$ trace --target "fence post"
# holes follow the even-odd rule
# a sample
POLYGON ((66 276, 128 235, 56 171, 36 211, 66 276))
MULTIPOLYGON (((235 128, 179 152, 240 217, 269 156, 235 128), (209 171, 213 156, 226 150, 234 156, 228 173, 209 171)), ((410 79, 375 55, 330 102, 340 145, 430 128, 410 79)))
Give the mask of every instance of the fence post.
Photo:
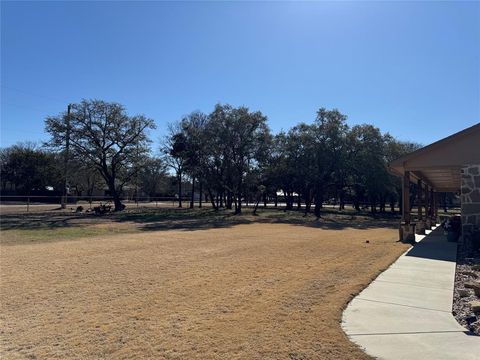
POLYGON ((30 198, 31 197, 27 197, 27 212, 29 212, 30 198))

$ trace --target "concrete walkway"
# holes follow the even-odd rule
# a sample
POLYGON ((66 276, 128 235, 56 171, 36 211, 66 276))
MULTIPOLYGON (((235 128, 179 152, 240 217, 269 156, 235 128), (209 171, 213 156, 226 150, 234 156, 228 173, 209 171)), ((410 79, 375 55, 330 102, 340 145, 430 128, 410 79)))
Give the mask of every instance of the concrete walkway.
POLYGON ((436 229, 427 235, 418 237, 418 243, 403 255, 355 298, 348 306, 343 315, 342 327, 350 339, 372 356, 381 359, 420 359, 424 360, 431 359, 439 360, 443 359, 480 360, 480 337, 472 335, 456 321, 451 313, 456 262, 456 243, 447 242, 442 230, 436 229))

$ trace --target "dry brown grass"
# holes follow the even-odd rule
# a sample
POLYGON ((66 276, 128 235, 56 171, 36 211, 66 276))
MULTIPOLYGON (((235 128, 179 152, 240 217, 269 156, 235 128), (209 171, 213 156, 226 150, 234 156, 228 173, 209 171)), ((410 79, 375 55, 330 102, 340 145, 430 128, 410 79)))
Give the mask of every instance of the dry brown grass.
POLYGON ((9 244, 1 246, 1 334, 1 357, 5 359, 32 358, 136 359, 140 358, 191 359, 368 359, 366 355, 346 338, 340 327, 342 309, 352 296, 368 284, 370 280, 407 248, 396 242, 397 232, 392 228, 344 229, 327 229, 289 224, 265 224, 253 223, 222 228, 157 230, 128 234, 104 235, 67 241, 9 244))

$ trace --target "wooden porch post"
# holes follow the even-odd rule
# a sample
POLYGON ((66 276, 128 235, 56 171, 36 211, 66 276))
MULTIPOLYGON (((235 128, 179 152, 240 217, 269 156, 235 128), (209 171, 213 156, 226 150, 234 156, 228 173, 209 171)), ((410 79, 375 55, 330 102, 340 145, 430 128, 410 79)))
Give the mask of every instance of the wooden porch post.
POLYGON ((427 184, 425 184, 425 223, 426 229, 430 230, 432 225, 431 218, 431 213, 432 211, 431 206, 431 202, 430 193, 431 187, 427 184))
POLYGON ((423 205, 423 187, 421 179, 417 180, 417 201, 418 217, 418 221, 422 221, 423 219, 423 213, 422 209, 423 205))
POLYGON ((425 205, 425 216, 427 219, 430 213, 429 210, 430 209, 429 192, 429 187, 426 183, 425 185, 425 190, 424 188, 425 193, 425 197, 424 201, 425 205))
POLYGON ((418 220, 416 224, 416 234, 422 235, 425 234, 425 231, 428 226, 427 216, 428 210, 427 205, 428 189, 428 185, 424 184, 421 180, 418 180, 417 185, 417 196, 418 216, 418 220), (422 211, 425 209, 425 212, 422 211), (424 188, 425 185, 425 190, 424 188))
POLYGON ((400 241, 405 242, 415 243, 415 223, 411 223, 410 204, 410 172, 405 170, 402 180, 402 200, 403 204, 402 209, 402 221, 399 229, 400 241))
POLYGON ((409 171, 405 171, 402 180, 402 221, 406 223, 410 223, 410 173, 409 171))
POLYGON ((432 219, 435 226, 436 221, 435 218, 435 197, 433 192, 433 188, 430 188, 430 216, 432 219))

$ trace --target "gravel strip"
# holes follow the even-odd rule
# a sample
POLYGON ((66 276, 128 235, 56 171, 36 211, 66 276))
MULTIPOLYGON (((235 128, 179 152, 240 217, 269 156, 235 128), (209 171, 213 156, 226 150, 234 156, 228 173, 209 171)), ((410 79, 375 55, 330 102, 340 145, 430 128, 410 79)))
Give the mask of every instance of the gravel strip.
POLYGON ((467 287, 472 283, 480 283, 480 254, 475 254, 475 257, 467 258, 459 254, 457 262, 454 293, 453 310, 453 314, 458 322, 476 335, 480 335, 480 313, 474 313, 471 308, 471 303, 475 301, 480 301, 480 297, 476 296, 473 289, 467 287))

